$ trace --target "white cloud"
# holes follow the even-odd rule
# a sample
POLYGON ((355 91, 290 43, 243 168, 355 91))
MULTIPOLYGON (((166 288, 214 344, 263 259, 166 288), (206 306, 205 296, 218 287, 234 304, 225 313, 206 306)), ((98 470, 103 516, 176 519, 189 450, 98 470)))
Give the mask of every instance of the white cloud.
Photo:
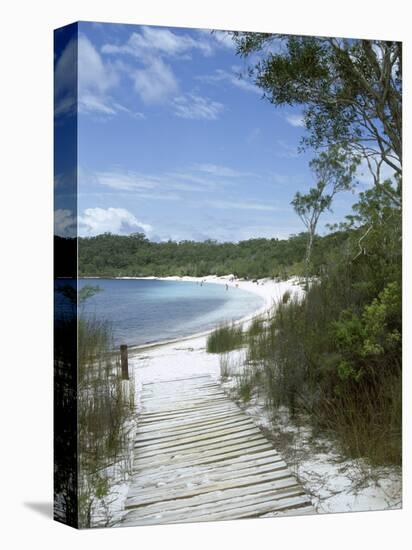
POLYGON ((167 172, 156 175, 139 173, 131 171, 126 171, 118 170, 95 172, 79 171, 81 188, 88 191, 91 185, 99 185, 118 192, 132 193, 137 197, 142 198, 168 200, 180 200, 182 192, 199 192, 221 188, 223 183, 219 180, 219 185, 210 175, 193 168, 189 169, 172 172, 167 172))
MULTIPOLYGON (((164 59, 188 59, 193 51, 199 51, 205 56, 211 55, 217 47, 225 42, 223 35, 219 34, 207 36, 203 32, 194 31, 190 34, 181 32, 178 33, 166 28, 150 27, 144 26, 137 32, 133 32, 124 44, 104 44, 100 51, 105 55, 118 54, 130 55, 142 66, 134 70, 129 67, 122 67, 131 77, 136 91, 144 102, 148 104, 171 104, 176 115, 183 118, 200 119, 216 119, 223 107, 220 103, 212 101, 194 94, 179 95, 179 84, 171 66, 164 59)), ((118 67, 123 66, 118 60, 118 67)))
POLYGON ((54 234, 66 238, 70 237, 74 238, 77 234, 77 228, 76 219, 72 210, 66 209, 56 209, 54 213, 54 234))
POLYGON ((111 65, 103 63, 101 57, 89 39, 84 35, 80 35, 78 41, 78 48, 79 64, 78 68, 79 74, 79 89, 91 91, 102 95, 105 93, 118 82, 118 77, 111 65))
POLYGON ((132 111, 115 101, 111 95, 119 83, 119 67, 103 61, 100 55, 89 39, 85 35, 80 34, 77 42, 74 40, 70 41, 57 61, 55 69, 55 116, 79 112, 83 114, 110 116, 123 112, 135 118, 145 118, 142 113, 132 111))
POLYGON ((213 83, 226 82, 236 87, 248 92, 252 92, 257 94, 261 94, 259 88, 244 75, 242 73, 239 67, 233 66, 231 71, 220 69, 216 69, 214 74, 208 75, 203 75, 196 77, 196 79, 207 83, 213 83))
POLYGON ((55 71, 55 116, 78 112, 84 114, 93 115, 112 116, 120 112, 125 113, 137 119, 145 118, 143 113, 133 111, 120 104, 111 96, 119 85, 120 75, 120 70, 125 68, 119 63, 113 64, 105 62, 90 40, 84 34, 80 34, 77 43, 74 39, 66 46, 56 64, 55 71), (77 80, 76 68, 79 74, 77 80))
POLYGON ((202 38, 196 39, 188 34, 177 33, 165 28, 143 26, 140 32, 133 32, 126 43, 121 45, 111 44, 105 44, 102 48, 102 52, 108 54, 117 54, 121 53, 131 55, 143 61, 156 55, 165 56, 181 56, 187 54, 192 50, 197 50, 206 55, 211 55, 213 50, 210 42, 202 38))
POLYGON ((234 49, 235 48, 235 44, 233 40, 231 35, 226 31, 221 31, 215 30, 217 31, 213 31, 212 35, 215 40, 221 45, 225 47, 230 49, 234 49))
POLYGON ((192 119, 197 119, 216 120, 224 109, 224 105, 208 98, 193 94, 187 94, 181 96, 175 97, 173 101, 173 106, 175 115, 181 118, 192 119))
POLYGON ((197 29, 197 33, 202 36, 208 36, 212 45, 216 47, 222 47, 230 49, 235 49, 235 44, 231 36, 228 31, 217 30, 205 29, 197 29))
POLYGON ((96 181, 101 185, 120 191, 133 191, 154 189, 158 183, 158 179, 151 176, 145 176, 129 171, 107 171, 105 172, 98 172, 94 174, 96 181))
POLYGON ((287 122, 291 125, 295 127, 304 127, 305 123, 304 121, 304 117, 302 115, 292 114, 287 114, 285 117, 287 122))
POLYGON ((76 112, 76 88, 77 82, 76 67, 77 45, 75 40, 71 40, 64 49, 56 63, 54 74, 54 90, 55 112, 55 116, 58 116, 76 112))
POLYGON ((170 67, 163 62, 160 58, 156 58, 145 68, 137 71, 133 74, 134 86, 143 101, 149 104, 160 103, 174 95, 178 92, 178 85, 176 77, 170 67))
POLYGON ((146 234, 150 234, 152 230, 152 226, 142 222, 137 219, 134 214, 123 208, 114 208, 110 207, 106 209, 97 207, 95 208, 88 208, 84 210, 83 214, 79 216, 79 233, 83 236, 93 236, 107 232, 126 235, 135 232, 142 232, 146 234))
POLYGON ((98 113, 106 115, 114 115, 116 111, 109 94, 110 90, 118 84, 118 76, 113 66, 102 61, 101 57, 89 39, 85 35, 80 35, 78 41, 78 97, 79 111, 85 113, 98 113))
POLYGON ((209 206, 213 208, 233 210, 232 209, 248 210, 267 211, 279 211, 279 208, 273 205, 268 204, 255 201, 247 201, 225 200, 209 200, 205 202, 209 206))
POLYGON ((219 165, 211 164, 205 163, 207 164, 198 164, 194 166, 198 171, 220 177, 244 177, 253 175, 254 174, 243 172, 237 171, 230 167, 219 165))

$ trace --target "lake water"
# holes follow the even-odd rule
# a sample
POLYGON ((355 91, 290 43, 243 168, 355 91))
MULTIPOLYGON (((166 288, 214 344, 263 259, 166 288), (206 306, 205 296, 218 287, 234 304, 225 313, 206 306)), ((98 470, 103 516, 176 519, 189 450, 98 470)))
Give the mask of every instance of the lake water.
POLYGON ((83 305, 84 315, 95 316, 108 320, 112 326, 116 345, 123 343, 130 345, 137 345, 186 336, 207 330, 222 322, 244 317, 263 305, 263 299, 255 294, 236 288, 225 289, 225 285, 209 283, 199 284, 192 282, 150 280, 83 279, 78 281, 80 289, 86 285, 98 286, 103 290, 87 300, 83 305))

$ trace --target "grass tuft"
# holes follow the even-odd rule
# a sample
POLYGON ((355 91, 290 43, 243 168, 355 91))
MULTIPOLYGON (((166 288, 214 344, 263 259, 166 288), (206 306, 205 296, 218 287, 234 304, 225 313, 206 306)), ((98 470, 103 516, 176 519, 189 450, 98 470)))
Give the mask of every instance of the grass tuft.
POLYGON ((244 336, 242 326, 238 324, 233 323, 229 324, 222 324, 209 335, 207 339, 207 353, 225 353, 242 347, 244 343, 244 336))

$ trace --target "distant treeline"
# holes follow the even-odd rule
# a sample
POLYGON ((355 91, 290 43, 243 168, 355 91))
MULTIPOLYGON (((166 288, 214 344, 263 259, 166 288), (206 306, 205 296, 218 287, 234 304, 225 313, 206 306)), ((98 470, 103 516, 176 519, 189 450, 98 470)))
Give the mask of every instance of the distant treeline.
MULTIPOLYGON (((303 274, 303 261, 307 239, 307 235, 303 233, 292 236, 288 240, 270 239, 252 239, 235 243, 221 243, 210 240, 202 242, 187 241, 177 242, 151 242, 142 234, 138 233, 127 236, 114 235, 106 233, 95 237, 78 238, 79 276, 185 276, 204 276, 210 274, 222 275, 233 274, 239 277, 251 278, 268 277, 284 277, 303 274)), ((349 231, 340 231, 321 237, 316 237, 312 259, 312 270, 314 274, 320 272, 328 251, 342 244, 348 237, 349 231)))

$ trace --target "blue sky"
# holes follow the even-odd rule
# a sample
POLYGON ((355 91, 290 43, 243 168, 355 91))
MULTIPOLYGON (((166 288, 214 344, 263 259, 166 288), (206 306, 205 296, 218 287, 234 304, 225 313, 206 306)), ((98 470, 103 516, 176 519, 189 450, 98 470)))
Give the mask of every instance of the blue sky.
MULTIPOLYGON (((78 226, 81 235, 94 235, 108 231, 121 234, 142 231, 152 240, 216 239, 220 241, 234 241, 259 237, 285 238, 304 229, 289 203, 297 190, 304 191, 315 183, 307 166, 312 154, 298 154, 297 148, 304 130, 300 111, 293 108, 278 109, 262 98, 262 94, 245 75, 247 65, 235 52, 232 40, 224 33, 201 30, 90 23, 80 23, 78 39, 79 64, 78 101, 78 226)), ((349 192, 336 198, 333 214, 324 215, 321 231, 325 224, 342 220, 356 197, 349 192)), ((70 222, 70 214, 60 207, 61 234, 70 222)), ((65 50, 55 62, 57 74, 64 74, 65 50)), ((67 105, 63 101, 60 108, 63 116, 67 105)))

